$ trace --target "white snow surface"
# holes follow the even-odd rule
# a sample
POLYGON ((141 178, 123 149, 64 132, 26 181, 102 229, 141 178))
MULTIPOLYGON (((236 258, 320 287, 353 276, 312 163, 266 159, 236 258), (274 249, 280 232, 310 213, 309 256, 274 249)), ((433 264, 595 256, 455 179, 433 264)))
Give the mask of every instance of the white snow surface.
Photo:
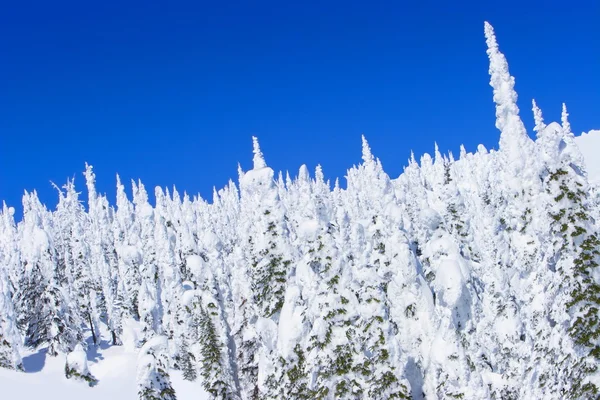
MULTIPOLYGON (((117 346, 109 347, 104 343, 96 349, 89 348, 87 352, 89 370, 99 382, 95 387, 90 387, 84 382, 65 378, 64 374, 65 356, 49 357, 43 351, 25 354, 23 358, 26 373, 12 371, 0 367, 0 382, 3 399, 26 399, 59 398, 63 400, 102 400, 109 399, 120 400, 137 398, 136 373, 137 359, 138 355, 136 351, 129 351, 125 346, 117 346)), ((180 371, 171 371, 170 375, 178 400, 205 400, 209 398, 203 389, 200 380, 189 382, 184 380, 180 371)))

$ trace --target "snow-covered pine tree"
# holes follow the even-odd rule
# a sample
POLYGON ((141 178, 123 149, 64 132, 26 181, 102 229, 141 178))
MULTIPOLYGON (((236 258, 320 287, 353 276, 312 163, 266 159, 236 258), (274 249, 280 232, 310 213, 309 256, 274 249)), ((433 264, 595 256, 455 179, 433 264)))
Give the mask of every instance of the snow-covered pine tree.
POLYGON ((246 173, 240 172, 241 204, 241 214, 245 219, 240 221, 246 238, 242 237, 244 248, 243 260, 251 264, 246 266, 250 280, 250 293, 246 292, 251 297, 252 303, 245 309, 253 313, 252 319, 256 318, 253 324, 246 318, 246 329, 253 331, 252 340, 245 344, 241 344, 240 350, 247 353, 242 357, 251 359, 238 362, 244 370, 252 373, 247 377, 251 381, 256 380, 256 388, 251 396, 256 396, 260 393, 275 390, 277 378, 273 376, 272 368, 275 366, 277 358, 273 347, 276 341, 276 332, 279 315, 284 303, 286 283, 293 259, 289 243, 289 236, 285 212, 273 179, 273 170, 266 165, 257 139, 253 137, 254 168, 246 173), (257 362, 256 356, 265 361, 247 370, 245 364, 257 362), (259 374, 260 367, 266 369, 259 374), (258 380, 260 375, 264 380, 258 380))
MULTIPOLYGON (((8 258, 11 255, 5 253, 6 247, 0 248, 0 367, 18 370, 23 370, 23 366, 20 353, 21 340, 19 332, 17 328, 17 322, 12 297, 12 292, 7 270, 8 264, 8 258)), ((5 204, 1 214, 9 212, 5 204)), ((1 229, 0 234, 5 234, 1 229)), ((3 219, 4 215, 0 215, 3 219)))
POLYGON ((253 209, 245 208, 254 218, 254 227, 250 233, 253 240, 252 250, 254 261, 252 268, 253 284, 253 291, 256 302, 260 309, 260 315, 268 319, 278 313, 283 305, 285 285, 290 267, 291 261, 285 212, 274 185, 273 176, 273 170, 267 166, 259 146, 257 138, 253 138, 254 152, 254 168, 245 174, 242 184, 242 202, 253 209))
POLYGON ((166 336, 156 336, 147 340, 140 350, 138 357, 137 376, 138 396, 138 400, 176 400, 176 395, 171 383, 169 374, 168 343, 166 336))
POLYGON ((218 298, 218 291, 211 273, 207 271, 205 282, 201 289, 199 297, 193 306, 198 319, 201 373, 204 389, 216 399, 231 400, 239 399, 239 390, 236 386, 233 378, 226 326, 223 320, 222 305, 218 298))
POLYGON ((118 274, 120 279, 117 285, 117 300, 120 305, 121 311, 121 319, 132 318, 139 321, 139 292, 141 283, 140 270, 140 266, 142 262, 140 230, 139 223, 136 223, 134 207, 127 197, 124 186, 121 182, 120 178, 117 174, 117 191, 116 202, 117 208, 112 225, 115 249, 117 258, 118 274))
POLYGON ((63 285, 65 273, 63 264, 58 262, 56 249, 51 236, 52 232, 51 215, 40 202, 35 191, 30 194, 26 192, 23 198, 24 216, 24 221, 20 231, 20 244, 24 271, 22 277, 16 297, 18 306, 18 313, 19 323, 25 332, 25 344, 33 348, 44 344, 48 344, 48 353, 53 356, 59 353, 67 353, 73 350, 77 344, 83 341, 81 329, 77 324, 78 320, 72 311, 68 294, 63 285))
POLYGON ((143 184, 139 182, 134 192, 135 215, 136 221, 140 227, 140 241, 142 257, 142 262, 139 269, 141 280, 138 301, 138 310, 142 327, 143 335, 142 341, 147 340, 157 334, 163 332, 163 328, 161 324, 162 319, 163 309, 161 298, 161 290, 160 273, 157 266, 157 249, 154 235, 155 225, 155 213, 148 201, 148 196, 143 184))
POLYGON ((380 161, 374 157, 367 141, 363 135, 362 140, 362 152, 363 164, 348 171, 348 187, 347 192, 358 206, 355 217, 358 221, 355 235, 351 235, 351 247, 355 253, 351 262, 353 279, 352 286, 357 302, 356 307, 360 316, 353 328, 357 331, 352 340, 361 344, 354 358, 356 363, 352 369, 356 376, 355 380, 364 388, 366 395, 373 398, 409 398, 409 383, 406 381, 395 335, 395 329, 390 320, 390 303, 387 297, 387 287, 393 276, 393 272, 388 268, 394 248, 386 247, 387 238, 403 223, 398 214, 394 189, 388 176, 384 172, 380 161))
MULTIPOLYGON (((60 275, 65 277, 62 284, 69 290, 73 315, 75 319, 74 327, 79 328, 85 324, 90 330, 94 344, 98 344, 100 339, 99 326, 99 301, 97 301, 101 296, 97 293, 100 289, 92 265, 92 256, 86 236, 86 228, 88 224, 88 216, 79 200, 73 181, 69 180, 64 187, 64 192, 59 190, 59 201, 54 217, 55 237, 57 252, 57 262, 59 267, 65 271, 60 275)), ((78 336, 83 338, 83 332, 79 332, 78 336)))
POLYGON ((120 344, 120 337, 122 330, 122 312, 121 308, 122 304, 118 299, 118 272, 117 257, 114 245, 114 238, 112 230, 112 212, 106 198, 97 194, 95 187, 95 176, 92 166, 86 163, 86 169, 84 174, 88 191, 88 214, 91 227, 88 231, 88 239, 92 264, 92 269, 97 276, 95 280, 99 288, 96 292, 97 300, 97 306, 102 311, 100 315, 108 327, 111 335, 112 344, 120 344))
POLYGON ((17 327, 17 316, 14 309, 13 298, 13 283, 10 278, 10 271, 16 272, 19 255, 16 239, 17 239, 17 234, 14 222, 14 209, 9 207, 4 203, 1 211, 0 209, 0 367, 18 370, 23 370, 23 366, 20 353, 21 347, 21 340, 20 333, 17 327))
POLYGON ((588 193, 588 183, 584 175, 582 157, 573 141, 573 136, 568 122, 566 108, 563 104, 562 125, 560 129, 554 124, 547 126, 544 133, 546 140, 554 142, 555 168, 550 168, 544 182, 547 192, 554 202, 550 209, 553 256, 550 261, 557 273, 550 285, 550 291, 556 296, 549 315, 555 324, 550 338, 555 337, 559 344, 549 347, 543 346, 550 369, 546 369, 539 379, 540 385, 559 392, 565 397, 573 399, 598 396, 599 384, 595 376, 600 355, 600 335, 598 311, 600 307, 600 286, 595 278, 598 266, 600 241, 598 237, 598 228, 590 216, 588 193))
POLYGON ((96 385, 98 381, 91 373, 89 370, 87 360, 87 355, 81 344, 77 344, 74 350, 70 353, 67 356, 65 367, 65 375, 67 379, 74 379, 84 381, 91 387, 96 385))

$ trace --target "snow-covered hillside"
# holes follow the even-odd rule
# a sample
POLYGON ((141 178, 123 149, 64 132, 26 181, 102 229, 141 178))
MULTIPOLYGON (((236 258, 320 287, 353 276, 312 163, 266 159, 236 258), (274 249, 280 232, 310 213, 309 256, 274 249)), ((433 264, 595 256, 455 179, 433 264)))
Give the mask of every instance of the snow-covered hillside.
POLYGON ((118 176, 116 204, 96 192, 94 171, 89 165, 84 172, 88 201, 84 208, 72 179, 60 190, 56 210, 47 210, 35 192, 23 195, 23 221, 14 221, 14 209, 4 205, 0 213, 0 369, 0 397, 33 398, 139 400, 212 399, 252 400, 261 399, 593 399, 600 393, 600 196, 587 177, 596 177, 597 132, 575 139, 564 103, 560 122, 545 123, 541 111, 533 101, 536 140, 532 140, 521 119, 513 80, 491 25, 484 24, 500 149, 461 150, 458 159, 435 148, 433 156, 411 157, 402 175, 392 180, 362 137, 362 163, 347 170, 347 188, 326 181, 319 165, 312 176, 304 165, 293 178, 271 170, 257 140, 253 138, 253 168, 214 194, 211 202, 157 186, 153 206, 142 182, 131 182, 133 198, 129 199, 118 176))
POLYGON ((588 178, 590 182, 600 186, 600 130, 592 130, 587 133, 583 133, 579 136, 575 138, 577 144, 585 160, 588 174, 588 178))

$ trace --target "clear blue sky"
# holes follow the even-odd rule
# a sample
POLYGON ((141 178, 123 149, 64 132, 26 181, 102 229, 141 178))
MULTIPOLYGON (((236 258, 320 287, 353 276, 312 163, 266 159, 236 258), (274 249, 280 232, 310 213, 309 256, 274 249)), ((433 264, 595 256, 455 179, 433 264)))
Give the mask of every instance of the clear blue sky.
POLYGON ((223 187, 230 177, 237 181, 237 162, 245 169, 251 168, 251 135, 258 135, 267 161, 275 170, 288 170, 294 175, 303 162, 312 170, 321 162, 327 178, 343 177, 347 168, 360 161, 362 132, 392 178, 401 173, 412 148, 416 155, 432 151, 434 141, 457 154, 461 142, 472 152, 479 142, 494 148, 500 134, 496 131, 483 32, 484 19, 494 24, 502 52, 507 55, 512 74, 516 76, 521 112, 529 129, 532 125, 530 101, 535 96, 547 119, 559 119, 561 102, 567 102, 574 132, 600 127, 600 4, 593 0, 562 2, 501 1, 433 2, 368 1, 318 2, 251 1, 143 2, 22 1, 4 2, 0 12, 0 198, 19 209, 23 190, 37 189, 42 200, 53 207, 57 197, 49 182, 63 183, 74 175, 80 191, 84 191, 83 169, 85 160, 95 166, 99 189, 114 202, 116 172, 126 181, 140 177, 147 187, 176 185, 179 190, 211 198, 213 186, 223 187))

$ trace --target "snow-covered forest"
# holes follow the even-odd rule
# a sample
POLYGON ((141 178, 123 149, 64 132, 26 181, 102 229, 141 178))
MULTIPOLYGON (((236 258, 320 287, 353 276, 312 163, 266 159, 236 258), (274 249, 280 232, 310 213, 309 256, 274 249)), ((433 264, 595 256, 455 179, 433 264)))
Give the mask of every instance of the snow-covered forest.
POLYGON ((23 195, 23 221, 14 221, 14 209, 5 205, 0 215, 0 367, 21 370, 24 350, 46 348, 48 355, 65 358, 65 377, 93 387, 99 383, 88 367, 87 351, 101 342, 138 349, 137 388, 139 399, 176 399, 170 376, 176 369, 215 399, 591 399, 599 395, 600 332, 599 207, 596 185, 588 182, 585 162, 575 141, 564 104, 561 123, 546 123, 534 101, 535 131, 530 137, 520 117, 514 83, 490 25, 485 23, 485 37, 500 140, 497 151, 479 147, 476 153, 440 154, 436 147, 434 156, 411 157, 402 175, 391 180, 363 137, 361 163, 347 171, 346 187, 325 180, 320 166, 313 173, 302 166, 295 177, 274 173, 253 137, 253 167, 213 195, 212 201, 157 187, 153 206, 143 182, 131 182, 133 197, 128 199, 124 184, 117 176, 116 203, 96 191, 93 167, 85 166, 86 203, 72 180, 57 188, 60 198, 55 210, 46 209, 34 192, 23 195))

